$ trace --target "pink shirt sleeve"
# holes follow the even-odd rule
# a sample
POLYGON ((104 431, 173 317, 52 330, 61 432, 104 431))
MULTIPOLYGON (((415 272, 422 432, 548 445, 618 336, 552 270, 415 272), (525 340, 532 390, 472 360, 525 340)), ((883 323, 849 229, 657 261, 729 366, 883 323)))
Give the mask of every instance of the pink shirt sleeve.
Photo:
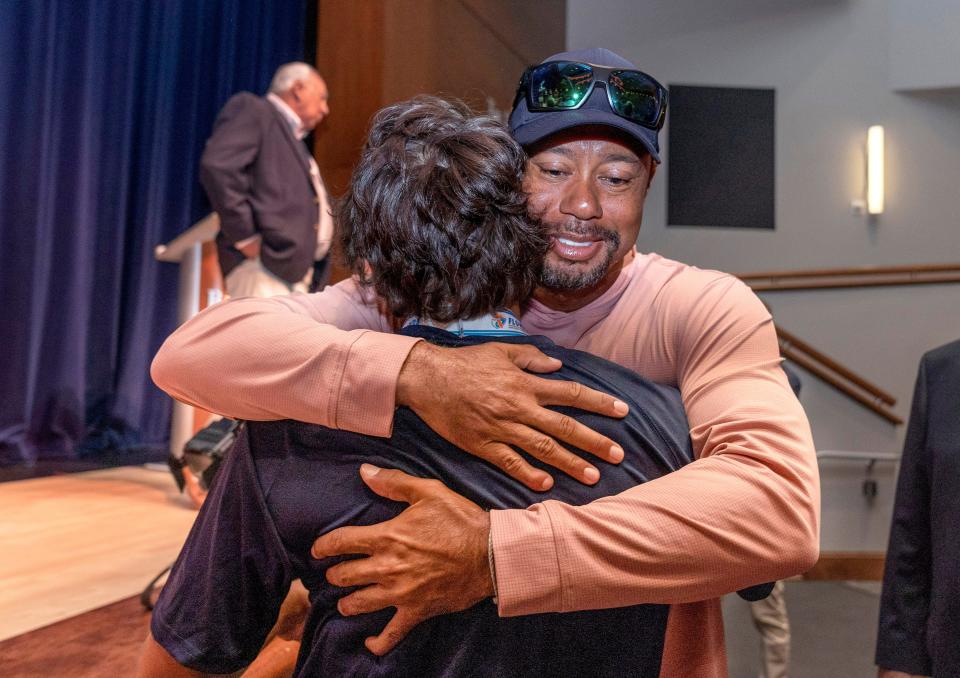
POLYGON ((491 511, 491 527, 501 616, 589 609, 644 603, 680 603, 704 600, 753 584, 780 579, 806 570, 816 562, 819 546, 819 481, 814 448, 808 422, 780 367, 779 349, 772 320, 755 295, 739 281, 722 275, 706 285, 668 284, 674 288, 659 297, 656 312, 638 317, 637 322, 654 322, 660 345, 669 346, 687 412, 697 460, 678 471, 613 496, 578 507, 547 500, 524 510, 491 511))
POLYGON ((229 417, 256 420, 291 418, 371 435, 388 436, 392 429, 397 376, 416 339, 393 334, 388 320, 352 281, 345 281, 316 294, 266 298, 241 298, 214 305, 183 324, 163 343, 152 364, 151 374, 157 385, 177 400, 229 417))

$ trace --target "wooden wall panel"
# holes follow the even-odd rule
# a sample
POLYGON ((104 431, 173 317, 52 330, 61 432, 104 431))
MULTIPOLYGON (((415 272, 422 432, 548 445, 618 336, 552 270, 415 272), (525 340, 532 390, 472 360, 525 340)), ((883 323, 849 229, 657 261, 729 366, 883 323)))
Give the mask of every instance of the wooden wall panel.
MULTIPOLYGON (((382 91, 384 52, 384 4, 378 0, 363 1, 343 0, 318 0, 317 67, 328 87, 330 112, 315 134, 314 153, 329 194, 333 198, 342 195, 349 183, 351 174, 366 136, 369 118, 383 105, 382 91)), ((349 276, 348 270, 341 263, 340 248, 335 239, 330 255, 332 259, 330 282, 334 283, 349 276)))
POLYGON ((492 96, 500 110, 508 110, 522 69, 565 47, 565 0, 551 0, 533 3, 519 3, 506 0, 395 0, 386 5, 386 54, 384 90, 384 102, 398 101, 423 92, 458 96, 480 110, 486 110, 486 97, 492 96))
POLYGON ((319 0, 317 66, 327 84, 330 95, 330 113, 317 131, 315 154, 328 190, 335 195, 341 194, 349 182, 349 177, 366 134, 369 119, 382 105, 382 91, 384 52, 384 5, 381 1, 319 0))
POLYGON ((460 0, 460 4, 475 15, 504 46, 515 54, 527 65, 540 62, 546 57, 565 49, 566 17, 566 0, 536 0, 532 1, 502 0, 460 0))
POLYGON ((431 64, 435 87, 441 93, 450 94, 464 99, 477 110, 485 111, 488 96, 495 101, 497 108, 508 112, 520 73, 528 65, 523 57, 511 46, 504 43, 496 29, 483 15, 471 10, 462 2, 444 3, 440 0, 434 0, 435 7, 439 5, 435 22, 436 39, 432 44, 431 64))
MULTIPOLYGON (((317 67, 326 80, 330 93, 330 114, 319 130, 314 152, 328 188, 335 197, 344 192, 366 135, 371 116, 381 107, 423 93, 445 94, 462 98, 479 111, 487 112, 489 96, 504 116, 508 113, 520 74, 526 66, 564 49, 566 0, 538 0, 534 2, 514 2, 510 0, 318 0, 317 67)), ((331 281, 336 282, 347 274, 339 265, 333 267, 331 281)))

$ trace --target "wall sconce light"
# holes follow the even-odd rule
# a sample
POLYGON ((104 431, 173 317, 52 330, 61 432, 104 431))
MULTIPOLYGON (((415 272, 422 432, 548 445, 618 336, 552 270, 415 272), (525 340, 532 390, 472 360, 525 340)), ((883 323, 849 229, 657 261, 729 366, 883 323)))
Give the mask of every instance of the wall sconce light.
POLYGON ((866 158, 866 196, 852 200, 851 206, 852 213, 858 216, 869 215, 874 216, 884 213, 884 128, 878 124, 868 127, 865 160, 866 158))
POLYGON ((867 141, 867 212, 871 215, 877 215, 883 213, 884 209, 884 128, 879 125, 874 125, 868 128, 867 141))

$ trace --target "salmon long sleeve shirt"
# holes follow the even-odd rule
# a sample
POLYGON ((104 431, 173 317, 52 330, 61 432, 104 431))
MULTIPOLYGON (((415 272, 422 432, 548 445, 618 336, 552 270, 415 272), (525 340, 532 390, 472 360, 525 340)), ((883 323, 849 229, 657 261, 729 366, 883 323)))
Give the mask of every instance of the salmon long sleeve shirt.
MULTIPOLYGON (((795 575, 814 565, 819 551, 819 479, 810 426, 784 375, 772 318, 750 289, 729 274, 699 269, 652 254, 632 255, 610 290, 575 312, 558 312, 533 300, 521 319, 527 332, 618 362, 651 380, 680 387, 697 459, 676 472, 584 506, 572 506, 548 499, 525 509, 491 510, 491 531, 500 616, 593 609, 647 603, 671 603, 661 676, 717 678, 727 674, 719 596, 751 585, 795 575)), ((369 292, 349 279, 318 294, 230 301, 205 310, 179 328, 162 346, 151 368, 154 381, 174 398, 227 416, 256 420, 290 418, 377 436, 390 434, 398 373, 417 339, 390 334, 394 327, 369 292)))

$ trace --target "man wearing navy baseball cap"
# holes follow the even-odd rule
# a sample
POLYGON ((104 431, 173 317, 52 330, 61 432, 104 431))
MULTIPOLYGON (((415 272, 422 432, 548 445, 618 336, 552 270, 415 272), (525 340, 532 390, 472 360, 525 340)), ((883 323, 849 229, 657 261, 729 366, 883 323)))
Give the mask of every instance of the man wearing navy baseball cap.
POLYGON ((524 72, 509 120, 511 132, 520 145, 529 146, 560 132, 580 127, 599 126, 618 131, 660 163, 658 133, 664 122, 667 106, 667 92, 655 79, 637 70, 631 62, 606 49, 593 48, 556 54, 524 72), (564 115, 547 115, 560 112, 564 115))
POLYGON ((726 676, 719 595, 803 572, 816 562, 819 546, 819 481, 809 424, 780 367, 779 349, 771 316, 750 289, 729 274, 703 270, 635 249, 648 190, 660 160, 658 136, 667 112, 667 92, 655 79, 608 49, 590 49, 559 53, 523 71, 510 120, 511 131, 529 155, 523 182, 530 212, 546 226, 550 239, 540 282, 520 318, 527 332, 610 359, 653 381, 680 387, 697 460, 675 472, 580 507, 551 500, 551 466, 592 485, 625 451, 546 405, 567 405, 611 416, 624 416, 623 403, 571 383, 563 396, 545 386, 552 381, 522 370, 549 371, 537 358, 474 348, 445 348, 382 332, 388 327, 347 283, 294 301, 238 300, 208 310, 170 338, 153 364, 154 379, 166 390, 201 407, 239 418, 293 418, 374 435, 389 435, 396 406, 407 406, 443 437, 545 495, 530 508, 483 511, 436 482, 366 466, 362 479, 374 492, 412 505, 387 523, 338 529, 318 538, 311 551, 315 558, 361 553, 367 556, 330 567, 328 580, 360 586, 338 602, 341 615, 365 614, 393 606, 396 611, 381 635, 367 642, 379 655, 389 651, 419 622, 442 613, 463 610, 492 595, 501 617, 606 608, 646 603, 671 604, 661 676, 726 676), (243 344, 269 347, 269 355, 249 356, 241 368, 222 357, 243 344))
MULTIPOLYGON (((819 546, 819 481, 809 424, 783 373, 772 319, 755 295, 734 277, 635 251, 647 192, 661 158, 658 136, 667 112, 667 91, 658 81, 608 49, 587 49, 556 54, 522 73, 509 122, 511 133, 529 154, 524 182, 529 211, 547 224, 551 239, 540 283, 521 318, 528 331, 618 362, 653 380, 680 386, 698 460, 688 467, 615 496, 577 507, 547 500, 526 510, 491 510, 487 553, 463 554, 462 522, 445 506, 449 496, 399 472, 383 470, 364 481, 376 492, 410 501, 411 508, 390 524, 333 532, 317 540, 314 555, 372 553, 365 563, 343 563, 335 575, 352 582, 358 572, 380 571, 368 587, 343 599, 340 606, 357 614, 395 605, 399 612, 378 640, 394 646, 418 620, 470 604, 457 596, 483 556, 491 561, 491 590, 502 616, 595 609, 653 602, 672 604, 661 676, 725 676, 727 671, 719 596, 741 588, 802 573, 816 562, 819 546), (423 533, 422 551, 413 557, 395 538, 405 517, 423 533), (428 522, 422 521, 426 504, 433 511, 428 522), (443 542, 442 554, 425 554, 443 542)), ((406 403, 429 417, 458 401, 449 417, 461 427, 473 426, 469 403, 478 400, 441 389, 430 375, 443 369, 443 361, 414 348, 399 374, 398 393, 417 383, 433 391, 427 398, 412 396, 406 403)), ((590 483, 590 466, 555 445, 542 459, 590 483)), ((514 474, 529 484, 540 483, 546 472, 519 459, 514 474)), ((456 368, 459 382, 469 381, 463 364, 456 368)))
POLYGON ((625 59, 604 48, 560 53, 523 71, 509 122, 511 133, 530 155, 525 182, 531 211, 552 226, 553 246, 547 257, 538 299, 555 309, 576 311, 610 288, 633 251, 639 230, 646 193, 660 160, 658 134, 663 125, 667 108, 666 88, 625 59), (566 179, 586 178, 589 173, 593 178, 578 185, 566 179))

